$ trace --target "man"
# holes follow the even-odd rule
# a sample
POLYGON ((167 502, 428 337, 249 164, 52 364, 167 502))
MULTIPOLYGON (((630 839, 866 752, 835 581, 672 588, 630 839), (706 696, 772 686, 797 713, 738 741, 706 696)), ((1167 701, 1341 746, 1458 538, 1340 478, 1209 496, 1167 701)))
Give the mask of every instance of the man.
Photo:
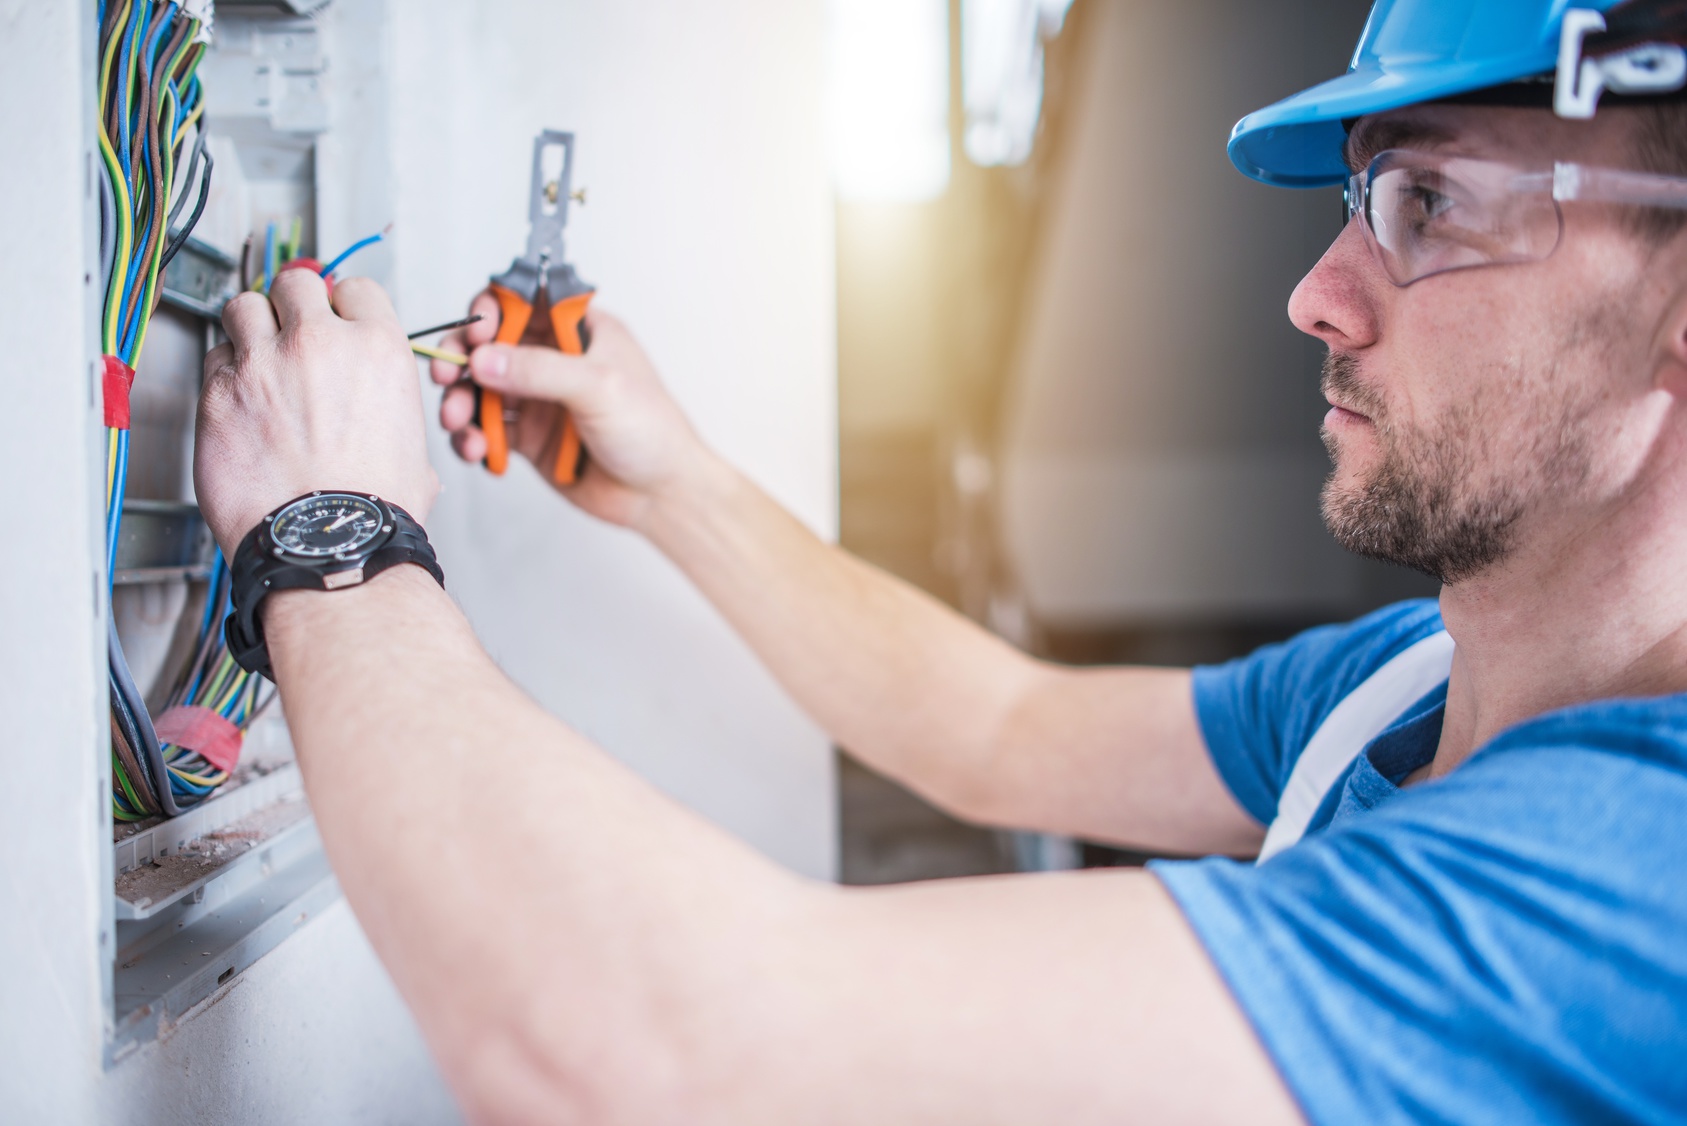
MULTIPOLYGON (((1602 83, 1655 93, 1687 57, 1632 54, 1620 35, 1654 5, 1614 8, 1608 33, 1548 0, 1451 0, 1437 8, 1383 0, 1348 76, 1243 121, 1231 151, 1246 172, 1283 183, 1350 182, 1351 222, 1291 298, 1293 322, 1327 344, 1328 523, 1350 547, 1440 575, 1441 604, 1408 603, 1211 670, 1060 669, 1028 659, 905 586, 821 543, 697 440, 625 327, 599 313, 587 357, 490 344, 497 307, 467 333, 473 379, 520 404, 515 444, 532 459, 554 445, 559 403, 571 410, 593 459, 569 501, 648 537, 700 586, 808 710, 851 751, 967 818, 1171 850, 1272 857, 1255 868, 1222 858, 1122 871, 846 890, 799 881, 661 797, 518 692, 488 660, 452 601, 422 567, 396 566, 345 590, 275 592, 256 605, 323 837, 344 889, 472 1117, 495 1122, 1026 1122, 1684 1121, 1687 1109, 1687 666, 1687 212, 1655 209, 1687 198, 1681 111, 1666 100, 1581 112, 1602 83), (422 856, 408 845, 418 823, 454 847, 422 856)), ((352 279, 333 292, 297 271, 226 309, 230 343, 209 357, 195 468, 201 504, 228 554, 276 508, 319 489, 377 494, 424 520, 434 492, 402 330, 378 287, 352 279)), ((482 456, 468 389, 453 385, 441 410, 461 457, 482 456)))

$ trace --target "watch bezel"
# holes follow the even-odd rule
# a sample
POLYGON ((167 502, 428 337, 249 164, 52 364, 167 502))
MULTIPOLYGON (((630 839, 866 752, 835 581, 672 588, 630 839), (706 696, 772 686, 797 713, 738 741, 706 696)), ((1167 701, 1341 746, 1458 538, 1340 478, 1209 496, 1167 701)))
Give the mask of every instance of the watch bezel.
POLYGON ((264 517, 262 538, 269 546, 267 554, 275 558, 328 571, 357 568, 372 555, 389 543, 397 533, 397 523, 391 507, 376 494, 365 494, 342 490, 316 490, 296 498, 264 517), (325 498, 339 497, 372 504, 380 517, 380 528, 369 540, 350 550, 321 554, 311 554, 300 552, 283 544, 275 534, 276 523, 292 508, 325 498))

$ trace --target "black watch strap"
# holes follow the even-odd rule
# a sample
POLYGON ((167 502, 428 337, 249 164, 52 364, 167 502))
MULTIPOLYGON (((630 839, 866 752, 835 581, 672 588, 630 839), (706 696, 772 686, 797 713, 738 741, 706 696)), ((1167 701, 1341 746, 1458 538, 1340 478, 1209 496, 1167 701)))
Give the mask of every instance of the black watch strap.
POLYGON ((224 623, 224 637, 229 653, 241 668, 274 679, 259 609, 266 596, 277 591, 301 589, 331 591, 360 585, 390 567, 412 562, 424 568, 444 587, 444 574, 423 528, 402 508, 373 496, 345 491, 349 495, 369 500, 381 508, 390 529, 350 558, 309 559, 290 554, 274 544, 268 532, 275 517, 303 499, 324 494, 307 494, 275 509, 243 538, 232 562, 231 610, 224 623))

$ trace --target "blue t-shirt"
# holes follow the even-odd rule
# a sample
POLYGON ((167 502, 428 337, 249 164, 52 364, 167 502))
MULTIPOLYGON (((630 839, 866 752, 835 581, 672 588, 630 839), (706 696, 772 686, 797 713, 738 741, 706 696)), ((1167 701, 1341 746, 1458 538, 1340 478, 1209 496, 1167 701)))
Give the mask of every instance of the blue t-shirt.
MULTIPOLYGON (((1218 858, 1153 865, 1201 939, 1311 1123, 1687 1123, 1687 696, 1602 701, 1548 713, 1503 732, 1445 778, 1401 790, 1397 783, 1433 757, 1441 726, 1445 687, 1419 701, 1370 745, 1325 800, 1304 840, 1258 867, 1218 858)), ((1266 824, 1309 737, 1340 700, 1396 654, 1442 626, 1433 602, 1393 606, 1350 625, 1318 629, 1229 664, 1195 671, 1195 705, 1214 762, 1240 804, 1266 824)))

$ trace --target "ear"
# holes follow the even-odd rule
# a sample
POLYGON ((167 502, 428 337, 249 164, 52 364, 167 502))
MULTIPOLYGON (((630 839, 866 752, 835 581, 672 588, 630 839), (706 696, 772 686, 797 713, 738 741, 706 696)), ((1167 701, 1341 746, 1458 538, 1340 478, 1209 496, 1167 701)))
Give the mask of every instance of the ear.
POLYGON ((1654 387, 1667 392, 1679 400, 1687 401, 1687 284, 1676 290, 1662 322, 1654 378, 1654 387))

